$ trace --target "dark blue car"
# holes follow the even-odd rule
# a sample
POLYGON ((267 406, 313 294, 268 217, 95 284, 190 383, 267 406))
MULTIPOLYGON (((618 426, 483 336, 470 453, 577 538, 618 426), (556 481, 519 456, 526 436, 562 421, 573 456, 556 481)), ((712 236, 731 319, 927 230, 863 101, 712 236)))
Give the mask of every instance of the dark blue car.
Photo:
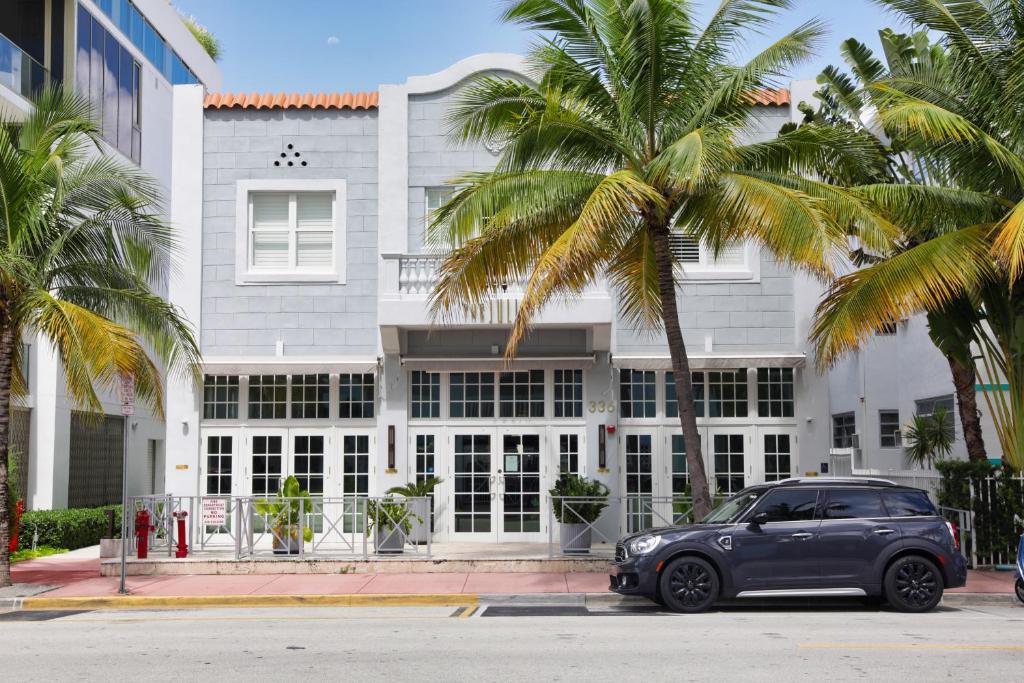
POLYGON ((701 523, 656 529, 625 537, 618 542, 610 589, 621 594, 645 596, 677 612, 704 612, 720 599, 784 597, 883 597, 897 610, 909 612, 931 611, 940 601, 944 588, 962 587, 966 581, 966 562, 960 553, 957 529, 941 517, 925 492, 876 479, 822 479, 804 478, 747 488, 725 501, 701 523))

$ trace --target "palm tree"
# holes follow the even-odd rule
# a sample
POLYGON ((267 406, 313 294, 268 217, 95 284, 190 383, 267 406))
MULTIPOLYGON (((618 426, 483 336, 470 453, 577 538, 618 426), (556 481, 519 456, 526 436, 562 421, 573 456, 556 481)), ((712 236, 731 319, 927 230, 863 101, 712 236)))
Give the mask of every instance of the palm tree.
POLYGON ((869 84, 865 93, 881 126, 901 142, 907 154, 923 167, 929 183, 877 184, 853 191, 870 199, 906 230, 899 238, 908 247, 892 257, 837 280, 819 310, 812 334, 824 364, 863 343, 882 322, 950 307, 957 310, 943 335, 960 335, 973 341, 980 358, 971 358, 978 374, 997 386, 982 393, 994 422, 1005 462, 1024 468, 1024 236, 1024 111, 1019 104, 1024 96, 1024 6, 1018 0, 875 0, 904 19, 935 33, 947 56, 941 69, 923 63, 904 73, 894 73, 869 84))
POLYGON ((678 273, 670 242, 674 230, 701 241, 716 254, 729 243, 754 239, 779 259, 825 276, 847 251, 847 233, 857 234, 881 250, 894 230, 827 178, 833 173, 869 178, 881 162, 872 137, 835 127, 809 125, 765 143, 742 142, 755 115, 752 104, 792 66, 810 56, 824 28, 813 20, 782 36, 739 67, 729 62, 746 31, 763 30, 790 0, 723 0, 703 28, 696 23, 696 3, 686 0, 507 0, 503 18, 537 32, 538 42, 529 55, 531 81, 486 76, 463 88, 450 114, 453 139, 501 149, 495 170, 454 179, 458 191, 432 218, 427 237, 436 247, 449 250, 430 301, 435 315, 474 310, 503 282, 527 280, 505 355, 511 359, 537 313, 551 298, 575 298, 590 283, 605 278, 616 294, 622 318, 637 327, 665 330, 671 359, 697 520, 709 513, 711 502, 694 411, 690 367, 679 321, 678 273))
MULTIPOLYGON (((101 152, 100 134, 87 102, 59 88, 42 92, 34 102, 35 108, 23 123, 0 123, 0 454, 8 453, 11 397, 23 393, 26 379, 19 372, 22 334, 38 334, 52 345, 61 360, 70 398, 95 415, 102 411, 98 391, 114 389, 125 376, 133 380, 137 397, 163 414, 161 365, 178 372, 192 373, 199 356, 189 326, 176 308, 157 295, 171 273, 171 256, 175 246, 173 232, 159 216, 159 192, 155 182, 137 170, 101 152)), ((8 537, 6 457, 0 457, 0 588, 10 584, 8 537)))
MULTIPOLYGON (((870 86, 886 79, 912 77, 925 71, 948 78, 946 54, 941 45, 933 44, 924 30, 907 36, 885 28, 879 34, 885 61, 881 60, 863 43, 851 38, 841 44, 840 51, 852 75, 830 65, 817 78, 822 87, 816 94, 822 105, 818 111, 809 113, 812 119, 873 132, 880 137, 880 145, 888 161, 885 171, 876 181, 880 183, 939 184, 942 170, 908 154, 897 130, 879 128, 870 111, 870 86)), ((946 358, 956 392, 958 409, 969 459, 987 461, 977 403, 977 376, 972 359, 973 326, 969 323, 980 315, 976 304, 964 295, 927 312, 929 337, 946 358)), ((893 253, 899 253, 940 233, 931 222, 907 232, 893 248, 893 253)), ((879 262, 879 258, 861 251, 856 254, 856 263, 879 262)))

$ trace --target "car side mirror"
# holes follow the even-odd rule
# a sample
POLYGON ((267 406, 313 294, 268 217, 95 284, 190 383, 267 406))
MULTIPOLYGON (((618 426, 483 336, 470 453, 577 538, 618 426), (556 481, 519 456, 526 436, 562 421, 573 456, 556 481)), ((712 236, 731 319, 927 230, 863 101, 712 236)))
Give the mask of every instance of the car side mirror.
POLYGON ((760 512, 753 516, 750 521, 750 525, 753 526, 758 527, 768 522, 768 514, 765 512, 760 512))

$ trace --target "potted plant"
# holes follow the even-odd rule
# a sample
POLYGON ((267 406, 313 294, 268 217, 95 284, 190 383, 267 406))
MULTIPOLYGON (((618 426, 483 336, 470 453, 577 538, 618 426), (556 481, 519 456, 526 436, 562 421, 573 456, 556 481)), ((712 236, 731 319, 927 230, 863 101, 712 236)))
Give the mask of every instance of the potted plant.
POLYGON ((549 490, 555 518, 560 524, 560 541, 562 551, 566 553, 589 553, 591 546, 591 525, 598 520, 604 509, 608 507, 607 499, 610 492, 607 486, 600 481, 588 479, 574 474, 567 474, 560 477, 553 488, 549 490))
POLYGON ((296 477, 288 476, 281 484, 274 499, 255 500, 255 509, 260 515, 264 516, 271 528, 273 543, 273 553, 278 554, 299 554, 303 542, 312 541, 313 535, 312 529, 307 525, 303 529, 300 537, 300 515, 304 509, 307 514, 312 511, 312 500, 307 490, 302 490, 296 477))
POLYGON ((409 536, 413 522, 417 518, 409 511, 409 505, 405 500, 389 495, 383 498, 375 499, 371 498, 366 500, 366 533, 373 533, 375 549, 377 553, 403 553, 405 541, 409 536))
POLYGON ((429 477, 419 482, 409 482, 405 485, 393 487, 387 490, 387 494, 399 495, 408 498, 416 499, 409 502, 410 511, 414 517, 409 535, 409 541, 416 544, 426 544, 432 532, 432 501, 431 497, 436 486, 443 483, 443 479, 435 477, 429 477))

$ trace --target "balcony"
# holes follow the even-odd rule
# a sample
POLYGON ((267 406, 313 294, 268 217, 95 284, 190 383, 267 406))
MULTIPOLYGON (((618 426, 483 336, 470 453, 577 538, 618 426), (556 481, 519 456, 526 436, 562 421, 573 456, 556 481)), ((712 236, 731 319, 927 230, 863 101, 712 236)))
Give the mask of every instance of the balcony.
MULTIPOLYGON (((47 70, 38 62, 4 35, 0 33, 0 85, 12 91, 26 100, 46 85, 49 79, 47 70)), ((14 103, 18 110, 25 110, 21 103, 14 103)), ((1 98, 0 106, 10 103, 2 101, 9 98, 1 98)))
MULTIPOLYGON (((431 328, 435 324, 427 306, 428 297, 437 281, 442 257, 433 255, 388 254, 383 256, 381 295, 378 316, 380 326, 400 328, 431 328)), ((590 287, 578 298, 568 301, 551 302, 535 320, 535 325, 558 327, 610 326, 613 314, 611 298, 606 287, 599 283, 590 287)), ((456 314, 442 323, 449 327, 475 326, 494 327, 510 326, 516 316, 524 289, 522 283, 511 283, 496 290, 479 309, 468 314, 456 314)))

